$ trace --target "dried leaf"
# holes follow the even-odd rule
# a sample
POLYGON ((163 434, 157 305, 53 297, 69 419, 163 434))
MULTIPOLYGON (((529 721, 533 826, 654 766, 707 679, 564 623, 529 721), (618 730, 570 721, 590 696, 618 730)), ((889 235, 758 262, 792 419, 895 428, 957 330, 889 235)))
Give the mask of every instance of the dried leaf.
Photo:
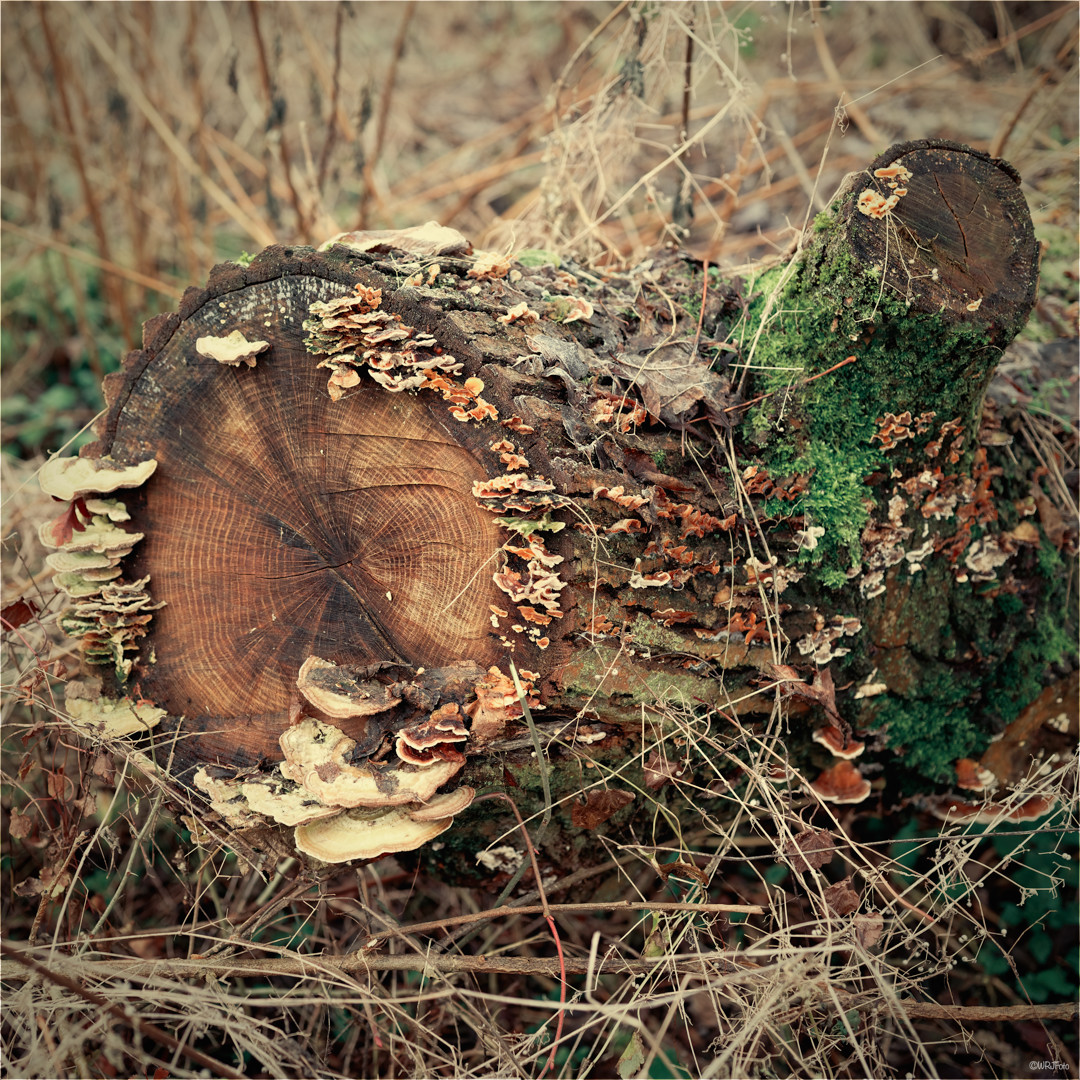
POLYGON ((50 796, 61 803, 71 794, 70 781, 65 775, 62 768, 47 773, 47 789, 50 796))
POLYGON ((1060 511, 1043 491, 1037 482, 1031 489, 1031 493, 1037 506, 1040 522, 1050 541, 1056 548, 1061 549, 1067 539, 1068 527, 1060 511))
POLYGON ((655 865, 662 880, 666 883, 670 877, 690 879, 703 887, 708 887, 709 882, 707 876, 703 870, 694 864, 679 860, 671 863, 655 865))
POLYGON ((620 1057, 616 1066, 619 1077, 623 1080, 629 1080, 629 1078, 638 1074, 644 1066, 646 1057, 645 1047, 640 1032, 634 1029, 628 1043, 620 1057))
POLYGON ((111 755, 104 753, 98 753, 95 757, 92 763, 91 768, 93 775, 103 780, 107 785, 111 785, 115 778, 115 764, 111 755))
POLYGON ((857 910, 860 902, 860 895, 851 888, 851 878, 846 878, 841 881, 827 887, 824 894, 826 902, 831 911, 838 915, 845 915, 857 910))
POLYGON ((70 870, 64 870, 58 874, 53 867, 44 866, 40 874, 40 892, 47 890, 52 898, 58 898, 71 885, 72 877, 70 870))
POLYGON ((865 914, 856 915, 852 921, 855 937, 864 948, 870 948, 876 944, 881 937, 883 929, 883 916, 878 911, 865 914))
POLYGON ((634 797, 633 793, 614 789, 598 790, 594 789, 588 792, 585 803, 574 803, 571 808, 571 820, 575 827, 594 829, 632 801, 634 797))
POLYGON ((357 251, 378 253, 395 250, 422 257, 462 254, 468 254, 472 249, 469 239, 456 230, 431 221, 423 225, 391 230, 375 230, 340 233, 319 247, 321 251, 328 251, 336 243, 357 251))
POLYGON ((16 839, 24 837, 30 834, 33 830, 33 820, 30 815, 20 813, 17 809, 13 809, 10 814, 9 819, 9 833, 11 837, 16 839))
POLYGON ((74 499, 63 513, 49 525, 49 530, 58 548, 70 542, 75 531, 81 532, 85 530, 92 517, 81 496, 74 499))
POLYGON ((827 865, 833 860, 835 853, 835 846, 832 835, 828 830, 811 830, 802 832, 785 843, 784 850, 796 872, 803 873, 812 868, 819 869, 827 865))
POLYGON ((647 789, 658 790, 668 783, 678 779, 688 781, 692 780, 685 763, 674 763, 658 751, 654 751, 644 765, 644 782, 647 789))
POLYGON ((802 681, 794 669, 785 665, 769 665, 775 677, 782 680, 798 679, 800 681, 786 681, 781 688, 782 694, 798 696, 819 704, 847 737, 850 737, 850 727, 840 716, 837 710, 835 699, 835 688, 830 668, 826 667, 818 670, 811 685, 802 681))
POLYGON ((700 357, 692 356, 684 346, 672 344, 656 346, 655 342, 640 339, 632 343, 633 349, 612 365, 612 372, 638 388, 647 411, 671 427, 682 428, 701 411, 709 419, 724 426, 730 426, 730 415, 723 411, 735 401, 729 381, 713 371, 709 363, 700 357))
POLYGON ((38 896, 44 891, 44 887, 41 881, 37 878, 28 878, 14 886, 13 892, 18 896, 22 898, 29 898, 38 896))
POLYGON ((0 611, 0 617, 3 621, 5 629, 17 629, 27 623, 37 614, 39 607, 34 601, 23 598, 5 606, 0 611))

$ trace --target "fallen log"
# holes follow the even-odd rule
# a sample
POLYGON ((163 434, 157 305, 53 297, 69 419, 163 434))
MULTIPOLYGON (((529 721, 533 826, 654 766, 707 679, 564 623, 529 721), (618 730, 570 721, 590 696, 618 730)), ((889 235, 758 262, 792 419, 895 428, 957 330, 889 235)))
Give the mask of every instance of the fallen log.
MULTIPOLYGON (((143 345, 106 384, 107 414, 80 459, 47 465, 43 485, 69 508, 41 531, 72 604, 63 622, 101 678, 70 687, 67 707, 75 723, 106 734, 144 732, 159 762, 235 829, 269 820, 293 830, 301 851, 331 861, 417 847, 446 830, 476 792, 508 788, 526 817, 558 807, 543 846, 552 863, 580 856, 593 828, 628 824, 634 789, 662 802, 662 788, 697 773, 702 800, 745 781, 731 734, 748 731, 782 699, 807 718, 772 755, 781 777, 812 780, 815 797, 847 803, 882 796, 991 783, 974 759, 1075 657, 1075 628, 1064 615, 1065 565, 1076 531, 1049 536, 1037 463, 1013 441, 1019 421, 983 403, 997 361, 1034 304, 1038 253, 1018 177, 1007 164, 947 142, 900 144, 851 179, 788 262, 733 282, 673 250, 627 273, 590 271, 532 252, 515 261, 477 252, 449 229, 344 235, 322 249, 271 247, 247 264, 223 263, 171 313, 146 323, 143 345), (862 770, 851 761, 871 741, 874 764, 862 770)), ((454 837, 470 858, 495 833, 492 802, 461 817, 454 837)))

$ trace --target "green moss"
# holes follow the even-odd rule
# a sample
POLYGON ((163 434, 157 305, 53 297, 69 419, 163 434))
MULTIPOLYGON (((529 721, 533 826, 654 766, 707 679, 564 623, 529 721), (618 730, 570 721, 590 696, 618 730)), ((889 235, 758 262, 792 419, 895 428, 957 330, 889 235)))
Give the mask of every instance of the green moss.
MULTIPOLYGON (((864 480, 884 463, 885 455, 871 439, 883 414, 935 410, 942 421, 958 417, 973 432, 984 388, 999 353, 986 347, 986 332, 967 324, 950 324, 937 314, 914 314, 902 298, 882 288, 880 269, 858 265, 844 246, 843 230, 833 228, 836 216, 818 216, 813 246, 772 305, 767 329, 754 356, 755 394, 769 395, 748 417, 749 436, 759 447, 763 464, 772 476, 811 473, 809 488, 797 509, 827 531, 809 561, 818 568, 817 581, 832 584, 861 557, 859 537, 875 499, 864 480), (857 360, 830 372, 850 355, 857 360)), ((780 270, 763 274, 749 312, 748 329, 753 330, 764 316, 769 293, 779 283, 780 270)))
POLYGON ((869 516, 866 504, 868 492, 863 480, 876 465, 881 456, 868 447, 854 445, 844 454, 821 440, 810 443, 797 471, 812 473, 811 485, 803 502, 803 511, 814 524, 825 528, 825 532, 813 554, 839 572, 858 564, 861 559, 861 533, 869 516))
POLYGON ((559 268, 562 262, 556 253, 542 249, 524 249, 516 255, 515 259, 520 265, 531 268, 549 265, 559 268))
MULTIPOLYGON (((567 695, 591 699, 617 699, 620 705, 650 705, 670 701, 685 705, 697 703, 727 703, 727 696, 719 682, 681 669, 658 670, 637 664, 631 655, 605 646, 597 646, 588 650, 580 650, 564 671, 567 695)), ((640 616, 631 627, 636 642, 658 651, 683 651, 685 643, 680 636, 640 616)))
POLYGON ((890 746, 902 753, 904 767, 937 782, 944 782, 950 778, 955 761, 963 757, 978 756, 989 742, 989 735, 976 726, 964 705, 965 689, 954 681, 952 672, 942 664, 942 670, 929 678, 919 687, 922 692, 918 698, 908 699, 891 696, 879 706, 878 724, 887 728, 890 746))
POLYGON ((813 222, 813 228, 816 233, 820 233, 827 232, 836 226, 836 220, 832 215, 826 212, 821 212, 816 215, 813 222))

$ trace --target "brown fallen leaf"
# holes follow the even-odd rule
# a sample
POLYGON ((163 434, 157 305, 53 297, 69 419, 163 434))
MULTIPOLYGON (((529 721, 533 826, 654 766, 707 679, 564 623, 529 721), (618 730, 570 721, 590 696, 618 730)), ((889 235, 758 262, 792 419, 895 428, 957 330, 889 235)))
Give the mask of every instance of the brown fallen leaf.
POLYGON ((571 808, 571 819, 574 827, 593 829, 608 819, 634 799, 634 793, 614 789, 600 790, 594 789, 587 793, 585 803, 574 802, 571 808))
POLYGON ((812 684, 804 683, 791 666, 772 664, 770 669, 776 679, 785 680, 780 689, 785 696, 797 696, 819 704, 834 723, 844 732, 846 737, 850 737, 851 727, 840 716, 837 710, 835 699, 835 688, 830 668, 826 667, 817 670, 812 684))
POLYGON ((860 895, 851 888, 851 878, 846 878, 841 881, 827 887, 824 894, 826 902, 831 911, 838 915, 845 915, 857 910, 860 902, 860 895))
POLYGON ((785 843, 784 851, 790 860, 793 868, 798 873, 803 873, 812 868, 819 869, 829 864, 835 856, 835 845, 830 831, 809 829, 802 832, 785 843))
POLYGON ((655 749, 644 765, 644 782, 646 787, 651 790, 657 790, 676 779, 691 781, 692 777, 685 762, 679 763, 673 762, 655 749))
POLYGON ((704 870, 694 864, 679 860, 671 863, 655 865, 662 880, 666 883, 670 877, 689 879, 704 887, 708 886, 709 880, 704 870))
POLYGON ((690 354, 689 349, 681 344, 656 344, 652 335, 639 335, 638 339, 630 342, 630 348, 612 366, 613 373, 638 387, 644 404, 649 413, 673 428, 683 428, 701 410, 705 416, 720 426, 730 426, 730 415, 724 412, 736 399, 729 381, 712 370, 708 361, 690 354))
POLYGON ((877 943, 881 937, 883 929, 883 916, 878 912, 869 912, 871 913, 857 915, 853 918, 852 923, 856 939, 864 948, 870 948, 877 943))
POLYGON ((30 815, 22 814, 16 809, 12 809, 9 818, 9 833, 12 839, 25 837, 33 831, 34 825, 33 819, 30 815))
POLYGON ((37 614, 39 607, 34 601, 23 598, 4 606, 0 613, 5 629, 17 629, 27 623, 37 614))
POLYGON ((1067 539, 1068 527, 1061 513, 1037 483, 1032 486, 1031 493, 1037 506, 1040 524, 1053 545, 1060 550, 1067 539))

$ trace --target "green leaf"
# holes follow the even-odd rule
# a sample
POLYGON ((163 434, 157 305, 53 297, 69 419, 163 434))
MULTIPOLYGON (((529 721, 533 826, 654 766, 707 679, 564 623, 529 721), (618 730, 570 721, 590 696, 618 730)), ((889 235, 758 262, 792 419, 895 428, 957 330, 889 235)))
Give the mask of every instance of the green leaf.
POLYGON ((552 265, 557 268, 562 264, 556 253, 541 249, 525 249, 515 256, 516 261, 521 265, 527 267, 538 267, 546 265, 552 265))
POLYGON ((1038 931, 1027 939, 1027 943, 1029 951, 1036 962, 1041 965, 1048 960, 1053 950, 1053 944, 1049 935, 1038 931))
POLYGON ((621 1080, 626 1080, 630 1077, 638 1074, 644 1066, 645 1058, 645 1049, 640 1033, 635 1030, 631 1035, 630 1039, 617 1064, 617 1071, 621 1080))

